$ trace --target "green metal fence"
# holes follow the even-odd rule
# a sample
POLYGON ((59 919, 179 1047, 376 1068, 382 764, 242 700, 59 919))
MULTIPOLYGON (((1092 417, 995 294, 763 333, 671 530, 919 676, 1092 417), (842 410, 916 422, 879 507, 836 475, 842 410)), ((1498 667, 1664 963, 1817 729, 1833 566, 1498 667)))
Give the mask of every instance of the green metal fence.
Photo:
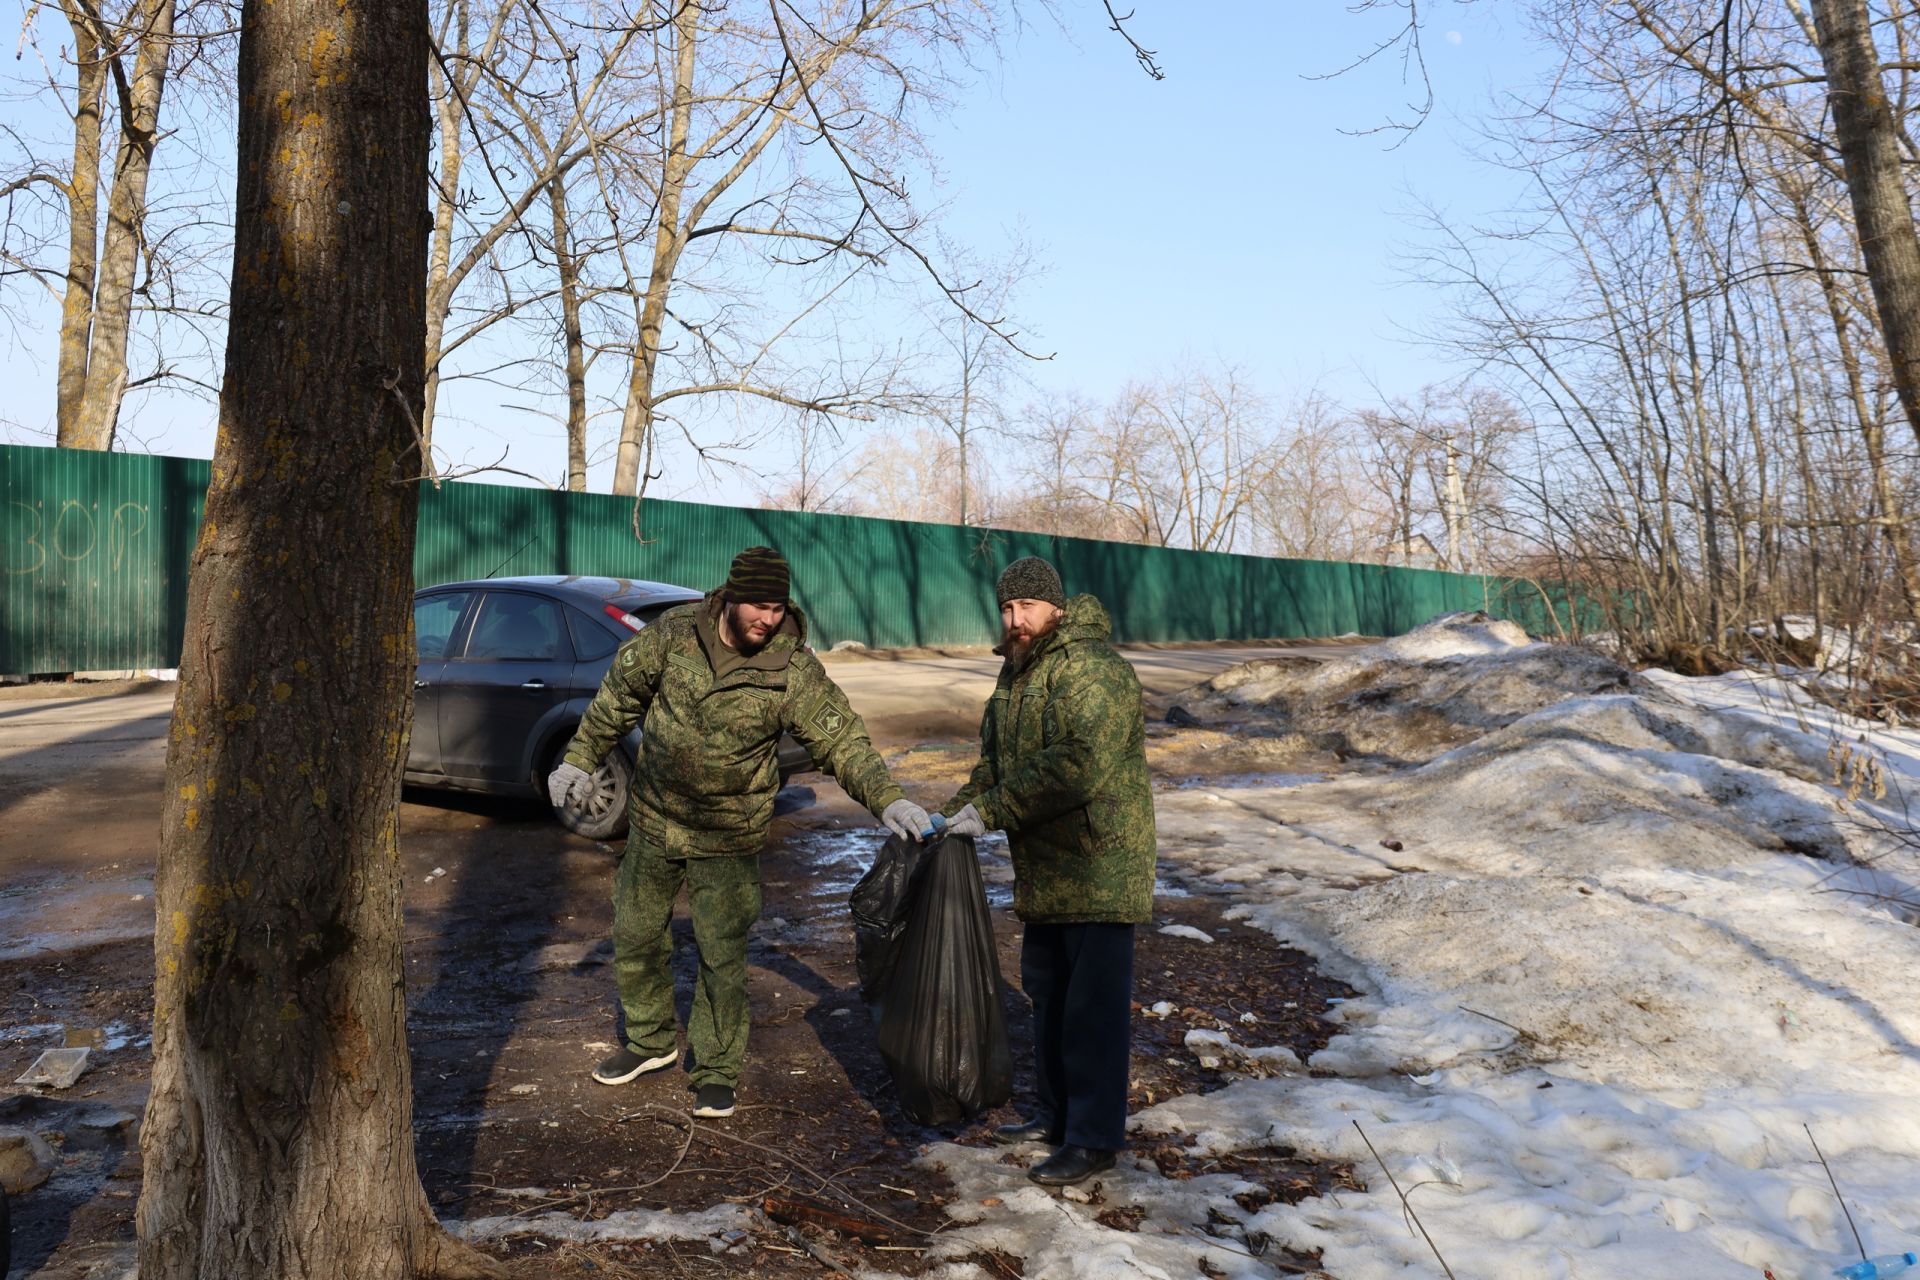
MULTIPOLYGON (((1058 565, 1069 591, 1099 595, 1114 617, 1117 639, 1139 641, 1398 634, 1443 611, 1485 607, 1534 625, 1546 622, 1535 590, 1490 578, 1393 567, 1205 553, 952 526, 648 500, 641 509, 642 542, 633 536, 631 499, 466 483, 425 489, 414 568, 418 585, 513 574, 576 573, 646 578, 705 589, 723 580, 733 552, 754 542, 776 546, 793 562, 796 598, 813 621, 813 641, 823 647, 851 639, 873 646, 971 644, 994 640, 999 628, 991 585, 1000 567, 1019 555, 1042 554, 1058 565)), ((0 673, 174 666, 183 629, 186 577, 210 468, 204 460, 0 445, 5 581, 0 588, 0 673)))

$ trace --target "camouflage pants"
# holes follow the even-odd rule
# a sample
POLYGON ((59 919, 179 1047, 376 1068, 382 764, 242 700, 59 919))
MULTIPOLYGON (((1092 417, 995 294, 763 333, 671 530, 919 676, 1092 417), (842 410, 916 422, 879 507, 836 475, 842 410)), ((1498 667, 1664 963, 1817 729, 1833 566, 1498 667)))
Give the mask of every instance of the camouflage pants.
POLYGON ((762 911, 759 856, 668 857, 662 849, 632 836, 614 884, 615 971, 629 1048, 647 1058, 677 1051, 677 1022, 673 997, 671 918, 683 882, 687 888, 699 965, 688 1032, 694 1061, 692 1083, 736 1086, 744 1059, 749 1027, 747 935, 762 911))

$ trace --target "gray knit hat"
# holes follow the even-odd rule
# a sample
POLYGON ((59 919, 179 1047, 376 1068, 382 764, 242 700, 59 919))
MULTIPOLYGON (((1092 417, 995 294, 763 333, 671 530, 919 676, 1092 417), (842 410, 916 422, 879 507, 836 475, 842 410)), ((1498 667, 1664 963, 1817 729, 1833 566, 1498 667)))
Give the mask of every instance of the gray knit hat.
POLYGON ((1061 578, 1055 567, 1046 560, 1036 556, 1029 556, 1015 561, 1006 567, 997 580, 996 589, 998 604, 1005 605, 1009 600, 1022 599, 1040 600, 1064 609, 1067 603, 1061 578))

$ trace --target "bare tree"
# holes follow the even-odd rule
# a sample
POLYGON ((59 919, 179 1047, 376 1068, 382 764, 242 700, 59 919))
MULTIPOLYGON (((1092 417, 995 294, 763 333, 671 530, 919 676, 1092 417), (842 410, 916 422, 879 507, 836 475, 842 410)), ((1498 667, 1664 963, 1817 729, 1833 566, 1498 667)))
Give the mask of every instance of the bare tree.
POLYGON ((791 432, 795 447, 792 469, 764 493, 768 504, 779 510, 839 514, 856 514, 859 505, 858 487, 864 484, 872 467, 872 458, 855 466, 848 465, 859 444, 848 440, 840 424, 831 416, 803 412, 796 416, 791 432))
POLYGON ((219 200, 199 185, 210 164, 196 138, 220 113, 200 109, 211 93, 224 97, 230 88, 231 4, 224 0, 127 0, 117 7, 94 0, 64 0, 59 5, 27 6, 20 51, 31 49, 44 77, 21 87, 70 121, 70 144, 61 158, 37 152, 41 144, 22 129, 0 130, 11 156, 0 160, 0 286, 12 279, 38 282, 59 308, 58 332, 46 345, 57 353, 55 441, 65 447, 113 448, 129 394, 168 382, 211 391, 212 346, 199 329, 217 323, 227 229, 219 200), (61 17, 57 39, 49 39, 41 18, 61 17), (163 102, 174 123, 162 124, 163 102), (174 105, 185 87, 187 107, 174 105))
POLYGON ((1376 502, 1371 502, 1358 420, 1343 414, 1321 395, 1309 392, 1286 416, 1279 440, 1280 455, 1274 473, 1251 511, 1268 549, 1280 556, 1324 560, 1360 560, 1378 558, 1388 539, 1376 502))
POLYGON ((1841 158, 1863 258, 1873 294, 1895 386, 1912 432, 1920 441, 1920 235, 1916 234, 1902 155, 1903 131, 1885 85, 1866 0, 1810 0, 1826 80, 1827 100, 1835 126, 1833 143, 1841 158))
POLYGON ((1004 432, 1006 417, 1004 396, 1022 377, 1027 358, 981 315, 1006 316, 1017 291, 1036 271, 1032 250, 1018 243, 1005 256, 984 266, 975 266, 970 256, 943 242, 945 255, 956 262, 955 270, 973 280, 967 292, 971 306, 964 311, 941 303, 928 317, 944 386, 929 399, 926 412, 953 438, 958 495, 958 522, 966 525, 977 513, 971 502, 970 484, 975 448, 980 436, 1004 432))
MULTIPOLYGON (((652 108, 619 100, 610 90, 626 70, 625 60, 650 29, 646 22, 621 23, 610 29, 586 20, 567 23, 526 0, 448 0, 441 12, 432 80, 436 115, 434 230, 428 265, 427 398, 422 430, 429 447, 424 460, 429 476, 439 469, 432 445, 443 380, 460 374, 454 358, 524 312, 557 299, 567 400, 569 485, 585 486, 586 366, 584 309, 595 293, 585 275, 597 243, 574 226, 568 182, 584 160, 652 119, 652 108), (541 200, 548 204, 545 233, 529 215, 541 200)), ((497 379, 503 370, 483 358, 471 376, 497 379)))
POLYGON ((677 417, 710 396, 751 398, 792 410, 858 418, 889 410, 907 393, 896 366, 855 361, 868 375, 860 384, 821 389, 781 356, 782 346, 804 335, 858 279, 877 275, 891 252, 904 253, 955 304, 997 330, 1000 318, 974 308, 938 274, 914 241, 921 222, 897 176, 921 151, 913 113, 939 97, 950 83, 941 61, 992 35, 992 12, 983 0, 769 2, 762 19, 745 10, 681 4, 663 12, 654 38, 658 126, 595 155, 605 218, 622 229, 612 246, 633 312, 614 492, 638 494, 651 470, 661 423, 676 423, 697 454, 712 456, 677 417), (791 310, 768 307, 779 296, 799 299, 791 310), (651 250, 634 252, 645 227, 651 250))
POLYGON ((193 557, 180 685, 169 747, 158 875, 153 1077, 144 1127, 139 1272, 149 1280, 219 1276, 385 1277, 501 1275, 498 1267, 448 1238, 435 1222, 415 1171, 402 964, 397 806, 411 713, 411 591, 424 368, 429 27, 425 0, 341 0, 327 5, 250 5, 240 30, 236 262, 221 418, 203 529, 193 557))

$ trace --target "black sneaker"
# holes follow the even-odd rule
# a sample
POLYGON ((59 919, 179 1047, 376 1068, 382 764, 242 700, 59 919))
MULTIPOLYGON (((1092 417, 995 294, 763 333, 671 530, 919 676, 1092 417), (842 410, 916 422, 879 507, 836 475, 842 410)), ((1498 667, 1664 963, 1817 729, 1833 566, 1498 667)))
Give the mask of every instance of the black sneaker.
POLYGON ((723 1118, 733 1115, 735 1108, 735 1091, 732 1087, 720 1084, 699 1085, 696 1095, 696 1103, 692 1113, 696 1118, 723 1118))
POLYGON ((605 1085, 617 1085, 629 1082, 643 1074, 673 1066, 678 1062, 678 1052, 671 1052, 651 1058, 644 1058, 623 1045, 598 1065, 591 1075, 594 1080, 605 1085))

